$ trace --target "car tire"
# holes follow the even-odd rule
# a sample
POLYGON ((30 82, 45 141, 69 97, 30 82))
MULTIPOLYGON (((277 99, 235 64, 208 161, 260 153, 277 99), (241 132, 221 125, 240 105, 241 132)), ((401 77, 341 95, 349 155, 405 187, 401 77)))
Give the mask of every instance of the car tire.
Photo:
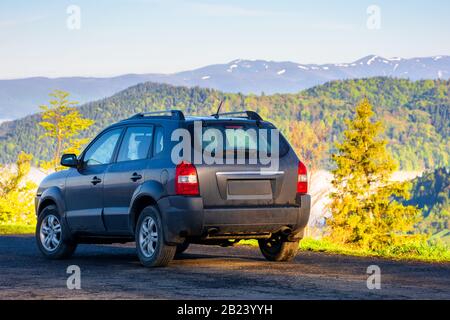
POLYGON ((261 252, 266 259, 270 261, 283 262, 290 261, 294 259, 298 252, 299 245, 299 241, 288 241, 281 235, 275 235, 268 239, 262 239, 258 240, 259 247, 261 252))
POLYGON ((59 213, 55 205, 49 205, 43 209, 39 215, 36 227, 36 231, 35 234, 37 245, 42 254, 47 258, 56 260, 70 258, 76 249, 77 244, 71 238, 70 232, 64 220, 59 213))
POLYGON ((180 255, 185 252, 188 248, 189 246, 189 242, 185 241, 182 243, 177 245, 176 248, 176 255, 180 255))
POLYGON ((139 217, 136 227, 135 237, 137 254, 142 265, 146 267, 162 267, 167 266, 174 257, 177 247, 174 245, 169 245, 164 242, 164 231, 158 210, 153 206, 149 206, 144 208, 139 217))

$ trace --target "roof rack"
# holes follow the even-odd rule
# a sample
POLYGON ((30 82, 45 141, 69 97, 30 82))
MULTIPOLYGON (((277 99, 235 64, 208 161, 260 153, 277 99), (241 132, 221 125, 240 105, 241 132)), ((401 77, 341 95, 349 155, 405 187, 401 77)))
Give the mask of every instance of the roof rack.
POLYGON ((128 119, 126 120, 132 119, 136 119, 148 117, 152 117, 164 119, 183 120, 181 121, 185 120, 185 117, 182 111, 178 110, 161 110, 163 111, 144 112, 136 114, 128 119))
POLYGON ((212 116, 216 118, 227 116, 235 116, 238 118, 246 118, 250 120, 261 121, 263 121, 262 117, 256 112, 254 111, 241 111, 239 112, 230 112, 214 114, 212 116))

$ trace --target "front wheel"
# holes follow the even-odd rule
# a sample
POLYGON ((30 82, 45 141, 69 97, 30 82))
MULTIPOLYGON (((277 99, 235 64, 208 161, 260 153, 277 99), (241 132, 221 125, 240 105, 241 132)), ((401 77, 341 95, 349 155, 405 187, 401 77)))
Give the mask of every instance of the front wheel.
POLYGON ((36 241, 39 249, 46 258, 53 259, 62 259, 69 258, 74 252, 76 248, 76 243, 70 239, 69 231, 63 220, 60 216, 57 209, 53 204, 49 206, 45 207, 39 216, 36 228, 36 241))
POLYGON ((262 239, 258 241, 260 250, 265 258, 270 261, 275 261, 280 262, 287 261, 291 261, 297 254, 299 246, 299 241, 292 242, 288 241, 281 235, 275 235, 268 239, 262 239))
POLYGON ((167 245, 164 240, 164 232, 159 214, 156 208, 152 206, 144 208, 137 222, 135 236, 137 252, 139 258, 142 265, 148 267, 162 267, 167 266, 174 257, 176 250, 176 246, 167 245))

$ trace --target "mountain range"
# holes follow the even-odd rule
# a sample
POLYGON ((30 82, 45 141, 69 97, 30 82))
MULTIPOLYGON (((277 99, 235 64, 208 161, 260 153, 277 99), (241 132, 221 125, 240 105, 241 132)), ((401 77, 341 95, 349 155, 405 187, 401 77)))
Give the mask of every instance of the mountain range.
POLYGON ((129 74, 106 78, 84 77, 71 77, 53 78, 37 77, 20 79, 0 80, 0 120, 13 119, 19 118, 39 110, 38 106, 47 102, 49 98, 47 94, 56 89, 66 90, 71 93, 72 99, 82 103, 104 98, 129 87, 147 81, 190 87, 210 88, 232 93, 257 94, 296 93, 302 90, 334 80, 340 80, 366 78, 382 76, 414 80, 429 79, 450 79, 450 56, 439 56, 407 59, 399 58, 385 58, 375 55, 371 55, 350 63, 328 64, 302 64, 291 62, 279 62, 260 60, 235 60, 225 64, 216 64, 189 71, 185 71, 171 74, 129 74))

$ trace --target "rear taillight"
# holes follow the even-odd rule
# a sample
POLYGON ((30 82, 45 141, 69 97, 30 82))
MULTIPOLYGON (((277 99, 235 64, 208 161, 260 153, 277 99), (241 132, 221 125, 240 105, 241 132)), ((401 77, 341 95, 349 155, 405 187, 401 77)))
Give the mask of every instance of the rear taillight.
POLYGON ((193 164, 186 162, 182 162, 177 165, 176 169, 175 182, 175 191, 177 195, 182 195, 195 196, 199 195, 199 186, 196 168, 193 164))
POLYGON ((308 182, 307 169, 305 165, 300 161, 298 165, 298 169, 297 186, 297 193, 302 194, 307 194, 308 192, 308 182))

